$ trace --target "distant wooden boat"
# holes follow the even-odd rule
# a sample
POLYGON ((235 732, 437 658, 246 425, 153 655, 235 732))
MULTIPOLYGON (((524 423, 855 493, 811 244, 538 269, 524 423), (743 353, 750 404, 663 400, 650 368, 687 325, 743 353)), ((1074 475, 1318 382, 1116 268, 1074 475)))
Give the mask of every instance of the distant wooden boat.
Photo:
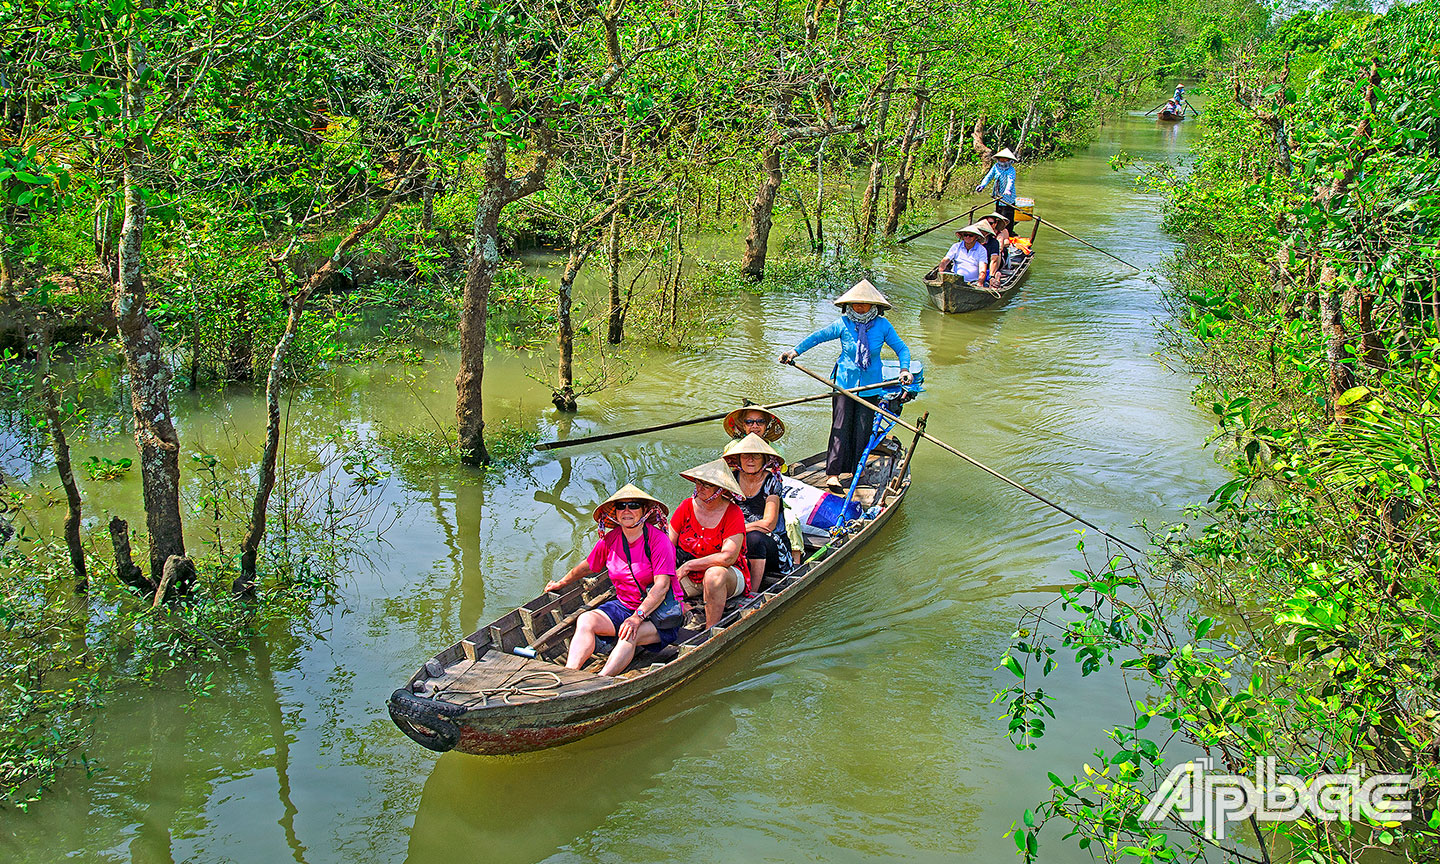
POLYGON ((1176 122, 1182 121, 1186 118, 1183 106, 1178 112, 1172 111, 1168 109, 1163 109, 1159 112, 1158 117, 1159 121, 1176 122))
MULTIPOLYGON (((875 536, 894 513, 910 486, 910 462, 919 436, 907 448, 892 436, 885 439, 868 460, 854 498, 865 514, 847 523, 827 542, 806 536, 804 560, 792 573, 742 601, 732 601, 714 629, 683 629, 677 642, 658 653, 641 650, 629 670, 616 677, 598 676, 604 658, 594 658, 584 670, 563 667, 578 614, 613 597, 613 587, 605 574, 588 579, 560 594, 544 594, 490 623, 436 655, 390 696, 388 710, 397 726, 420 745, 441 752, 454 749, 473 754, 518 753, 560 745, 596 733, 635 714, 694 677, 835 570, 875 536)), ((790 477, 823 491, 825 454, 821 452, 788 468, 790 477)))
POLYGON ((1034 258, 1033 250, 1008 269, 1002 264, 1001 283, 995 290, 964 281, 959 275, 951 273, 939 274, 938 266, 925 275, 924 281, 932 301, 940 311, 950 314, 969 312, 1002 305, 1010 300, 1019 290, 1027 276, 1034 258))

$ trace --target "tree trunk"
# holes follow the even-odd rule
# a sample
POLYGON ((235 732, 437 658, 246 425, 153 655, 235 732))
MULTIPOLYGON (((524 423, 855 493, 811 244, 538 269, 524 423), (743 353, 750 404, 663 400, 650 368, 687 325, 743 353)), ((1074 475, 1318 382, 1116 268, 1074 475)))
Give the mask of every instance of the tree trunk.
POLYGON ((958 161, 958 151, 957 142, 958 132, 957 111, 952 108, 949 113, 949 117, 943 141, 939 164, 932 188, 932 196, 938 200, 943 197, 951 181, 954 169, 958 161))
POLYGON ((885 140, 894 82, 898 67, 893 58, 893 46, 887 46, 887 70, 882 81, 874 140, 871 149, 871 161, 867 186, 862 201, 859 247, 862 251, 870 248, 878 219, 878 207, 881 187, 883 183, 885 140))
POLYGON ((919 126, 928 98, 924 93, 917 90, 914 104, 910 115, 902 145, 901 164, 897 171, 885 231, 886 238, 893 238, 898 228, 899 222, 908 206, 910 185, 914 173, 916 148, 919 126))
POLYGON ((607 241, 607 277, 609 292, 609 311, 607 340, 610 345, 619 345, 623 342, 624 312, 620 290, 620 225, 621 215, 618 209, 611 217, 607 241))
POLYGON ((88 588, 88 582, 85 555, 80 532, 82 518, 80 493, 74 477, 69 448, 55 394, 55 384, 50 373, 50 348, 48 338, 41 338, 39 363, 41 372, 39 386, 42 403, 50 432, 56 467, 67 500, 67 514, 63 526, 65 540, 76 579, 75 593, 84 593, 88 588))
POLYGON ((134 564, 129 536, 129 527, 127 522, 119 517, 112 517, 108 527, 115 559, 117 580, 135 590, 143 596, 149 597, 155 592, 157 583, 146 577, 139 567, 134 564))
POLYGON ((382 204, 376 215, 357 226, 339 243, 328 260, 312 274, 290 300, 286 325, 272 353, 266 388, 267 423, 256 493, 246 534, 242 540, 240 561, 241 573, 232 584, 232 593, 243 596, 253 595, 257 573, 258 550, 266 529, 268 502, 275 484, 280 435, 280 395, 284 362, 298 331, 309 297, 335 275, 341 258, 357 242, 381 224, 393 204, 401 182, 397 178, 395 190, 382 204))
POLYGON ((750 225, 746 238, 746 248, 742 263, 742 274, 752 281, 759 281, 763 279, 768 246, 768 241, 773 222, 773 208, 783 177, 780 165, 780 151, 778 145, 772 141, 762 153, 762 166, 764 173, 752 205, 750 225))
POLYGON ((473 465, 488 464, 489 456, 485 446, 482 395, 489 294, 500 262, 498 220, 506 201, 505 193, 507 154, 505 140, 497 138, 487 144, 484 165, 484 183, 477 204, 472 234, 471 258, 463 291, 460 327, 460 369, 456 379, 458 440, 462 461, 473 465))
MULTIPOLYGON (((566 266, 561 275, 558 293, 558 322, 560 353, 557 388, 552 392, 552 404, 561 412, 576 412, 577 404, 574 389, 573 361, 574 353, 574 335, 572 315, 573 283, 597 244, 595 240, 580 246, 578 237, 573 237, 566 266)), ((611 296, 618 299, 618 284, 611 296)))
POLYGON ((1349 353, 1349 336, 1344 325, 1341 294, 1332 285, 1339 276, 1331 265, 1325 265, 1322 269, 1319 288, 1321 329, 1325 337, 1327 366, 1328 398, 1336 424, 1341 424, 1348 418, 1349 406, 1340 405, 1340 397, 1355 385, 1352 368, 1346 363, 1349 353))
MULTIPOLYGON (((139 449, 143 496, 150 547, 150 571, 152 580, 160 579, 166 560, 173 555, 185 556, 185 548, 179 502, 179 443, 168 400, 171 373, 165 360, 163 340, 147 317, 142 250, 147 210, 142 185, 146 151, 139 132, 130 135, 123 149, 123 180, 125 212, 119 247, 119 272, 112 304, 130 385, 136 442, 139 449)), ((144 44, 136 38, 129 44, 125 74, 125 117, 135 123, 145 113, 145 80, 147 73, 144 44)))

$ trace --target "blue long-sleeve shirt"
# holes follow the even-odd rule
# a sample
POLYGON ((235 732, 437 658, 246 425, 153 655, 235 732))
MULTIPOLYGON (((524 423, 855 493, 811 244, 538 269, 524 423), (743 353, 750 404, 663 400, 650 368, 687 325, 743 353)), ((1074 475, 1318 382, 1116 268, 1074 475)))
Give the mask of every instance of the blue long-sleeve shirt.
POLYGON ((794 351, 801 354, 821 343, 838 339, 841 343, 840 355, 832 373, 833 379, 843 388, 848 389, 881 383, 884 379, 880 352, 883 345, 888 343, 899 359, 901 370, 910 370, 911 358, 909 350, 886 318, 878 317, 870 324, 867 335, 871 363, 867 369, 860 370, 857 359, 859 345, 855 323, 843 316, 831 324, 812 333, 795 346, 794 351))
POLYGON ((995 185, 994 196, 1006 204, 1014 205, 1016 200, 1016 171, 1013 163, 1007 164, 996 161, 976 188, 977 192, 984 190, 993 181, 995 185))

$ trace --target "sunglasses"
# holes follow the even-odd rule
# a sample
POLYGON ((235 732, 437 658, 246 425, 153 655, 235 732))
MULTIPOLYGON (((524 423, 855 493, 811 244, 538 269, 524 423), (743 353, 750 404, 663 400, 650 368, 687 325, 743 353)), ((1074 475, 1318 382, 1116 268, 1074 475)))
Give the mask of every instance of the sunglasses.
POLYGON ((645 509, 645 505, 641 502, 629 501, 621 501, 623 502, 618 502, 613 506, 617 510, 633 510, 640 511, 645 509))
POLYGON ((748 426, 761 425, 767 425, 769 421, 767 418, 753 418, 749 419, 741 420, 742 425, 748 426))

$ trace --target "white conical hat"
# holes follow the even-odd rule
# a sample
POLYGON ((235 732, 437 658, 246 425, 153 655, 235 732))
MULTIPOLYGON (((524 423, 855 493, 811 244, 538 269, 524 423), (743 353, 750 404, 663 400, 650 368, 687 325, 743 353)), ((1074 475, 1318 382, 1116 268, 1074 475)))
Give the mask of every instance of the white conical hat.
POLYGON ((967 233, 972 234, 979 238, 984 239, 986 233, 976 224, 972 224, 960 229, 956 231, 956 235, 967 233))
POLYGON ((704 482, 718 487, 728 493, 733 500, 744 496, 728 464, 721 458, 695 467, 687 471, 680 472, 680 477, 693 481, 704 482))
POLYGON ((1009 159, 1014 160, 1017 158, 1013 152, 1008 148, 1002 148, 1001 150, 994 154, 994 158, 999 159, 1009 159))
POLYGON ((594 513, 595 522, 605 525, 612 512, 614 504, 620 501, 641 501, 647 505, 646 515, 651 518, 655 513, 659 514, 659 524, 664 525, 664 519, 668 516, 669 508, 662 502, 632 484, 626 484, 595 508, 594 513))
POLYGON ((887 309, 891 308, 891 304, 868 279, 863 279, 842 295, 832 302, 838 307, 842 307, 846 304, 855 303, 867 303, 887 309))

